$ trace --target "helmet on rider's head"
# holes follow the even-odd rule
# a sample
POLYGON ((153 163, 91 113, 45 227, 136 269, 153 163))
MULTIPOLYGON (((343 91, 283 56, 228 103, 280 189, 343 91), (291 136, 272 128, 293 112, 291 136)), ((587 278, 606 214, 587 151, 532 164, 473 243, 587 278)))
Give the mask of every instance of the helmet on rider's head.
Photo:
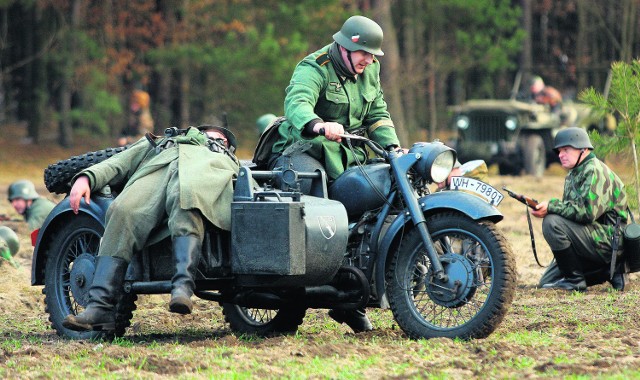
POLYGON ((260 133, 261 133, 268 127, 270 123, 274 121, 277 117, 276 115, 269 113, 270 114, 265 114, 259 117, 256 122, 256 126, 259 132, 260 133))
POLYGON ((594 148, 587 133, 584 129, 577 127, 568 127, 558 132, 555 137, 554 150, 557 152, 559 148, 566 146, 570 146, 576 149, 594 149, 594 148))
POLYGON ((362 50, 377 56, 385 55, 381 49, 383 38, 383 33, 382 29, 375 21, 363 16, 356 15, 351 17, 345 21, 340 31, 333 35, 333 40, 349 51, 353 51, 362 50))
POLYGON ((39 194, 36 192, 34 184, 28 180, 19 180, 14 182, 9 186, 8 191, 8 200, 11 201, 17 198, 21 198, 27 200, 31 200, 39 198, 39 194))
POLYGON ((14 231, 8 227, 4 226, 0 226, 0 240, 3 240, 7 245, 12 256, 16 254, 19 250, 20 245, 18 237, 14 231))
POLYGON ((200 131, 204 132, 212 130, 217 131, 223 134, 227 140, 229 151, 232 153, 236 151, 237 145, 237 140, 234 134, 228 129, 220 126, 209 125, 201 125, 197 127, 200 131))

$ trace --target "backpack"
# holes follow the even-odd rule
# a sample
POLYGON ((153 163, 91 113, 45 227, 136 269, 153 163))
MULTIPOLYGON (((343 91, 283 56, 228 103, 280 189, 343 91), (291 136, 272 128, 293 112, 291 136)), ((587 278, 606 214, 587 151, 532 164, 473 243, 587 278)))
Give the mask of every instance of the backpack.
POLYGON ((278 128, 286 119, 286 117, 282 116, 277 118, 265 128, 258 141, 253 157, 252 162, 256 164, 257 169, 261 170, 266 169, 270 158, 272 154, 272 148, 273 146, 279 138, 278 128))

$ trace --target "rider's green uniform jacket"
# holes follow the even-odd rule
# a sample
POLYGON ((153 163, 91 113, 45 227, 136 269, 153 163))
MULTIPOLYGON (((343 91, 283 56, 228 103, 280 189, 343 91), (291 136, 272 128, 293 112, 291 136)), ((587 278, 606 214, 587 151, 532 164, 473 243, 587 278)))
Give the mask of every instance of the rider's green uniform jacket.
POLYGON ((54 203, 45 198, 37 198, 32 201, 31 205, 25 212, 24 217, 29 227, 32 231, 40 228, 44 221, 51 211, 55 206, 54 203))
MULTIPOLYGON (((354 158, 347 145, 328 140, 322 136, 303 136, 302 131, 307 123, 318 118, 326 122, 336 122, 342 124, 347 132, 364 132, 383 147, 391 145, 400 145, 384 99, 380 83, 380 63, 376 60, 353 80, 345 77, 339 77, 327 54, 330 44, 303 59, 296 67, 287 90, 284 104, 286 120, 279 127, 279 139, 273 146, 273 153, 281 152, 296 141, 303 140, 311 140, 312 148, 306 152, 324 164, 328 176, 333 179, 354 163, 354 158)), ((363 160, 365 157, 361 150, 358 159, 363 160)))
POLYGON ((628 204, 623 182, 609 167, 597 158, 594 153, 590 153, 577 167, 570 170, 565 180, 563 199, 550 199, 548 206, 548 213, 557 214, 571 221, 587 225, 591 233, 597 253, 604 257, 611 257, 611 245, 616 219, 620 216, 622 227, 626 225, 628 204))
MULTIPOLYGON (((110 158, 84 170, 76 176, 83 174, 89 176, 91 191, 102 189, 107 184, 114 185, 126 183, 125 188, 130 186, 139 179, 158 170, 163 170, 173 161, 178 160, 180 199, 180 207, 185 210, 199 209, 204 217, 219 228, 230 230, 231 216, 231 203, 233 199, 233 186, 232 179, 238 174, 239 166, 238 161, 226 154, 210 152, 205 135, 194 128, 190 128, 185 136, 165 137, 155 140, 159 148, 155 148, 144 138, 133 144, 126 150, 110 158)), ((141 191, 140 202, 145 202, 146 191, 141 191)), ((151 193, 159 189, 149 188, 147 192, 151 193)))

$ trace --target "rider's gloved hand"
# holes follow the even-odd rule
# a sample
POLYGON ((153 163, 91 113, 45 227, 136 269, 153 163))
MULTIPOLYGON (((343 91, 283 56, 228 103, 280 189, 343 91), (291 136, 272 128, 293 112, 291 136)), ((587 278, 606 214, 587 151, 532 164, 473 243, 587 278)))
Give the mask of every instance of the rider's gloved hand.
POLYGON ((320 123, 316 123, 313 127, 313 131, 318 134, 322 134, 321 131, 324 131, 324 135, 327 139, 332 141, 341 142, 340 134, 344 134, 344 128, 341 124, 333 122, 322 122, 320 123))

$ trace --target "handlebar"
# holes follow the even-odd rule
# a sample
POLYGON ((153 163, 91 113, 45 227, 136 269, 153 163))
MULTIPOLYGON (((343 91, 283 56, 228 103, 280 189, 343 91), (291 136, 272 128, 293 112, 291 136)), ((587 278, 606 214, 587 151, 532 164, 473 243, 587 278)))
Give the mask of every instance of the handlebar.
MULTIPOLYGON (((376 154, 382 157, 387 157, 387 152, 374 142, 368 138, 363 136, 348 133, 339 134, 340 137, 347 140, 357 140, 362 142, 366 145, 376 154)), ((324 136, 325 134, 325 128, 320 128, 318 134, 324 136)))

